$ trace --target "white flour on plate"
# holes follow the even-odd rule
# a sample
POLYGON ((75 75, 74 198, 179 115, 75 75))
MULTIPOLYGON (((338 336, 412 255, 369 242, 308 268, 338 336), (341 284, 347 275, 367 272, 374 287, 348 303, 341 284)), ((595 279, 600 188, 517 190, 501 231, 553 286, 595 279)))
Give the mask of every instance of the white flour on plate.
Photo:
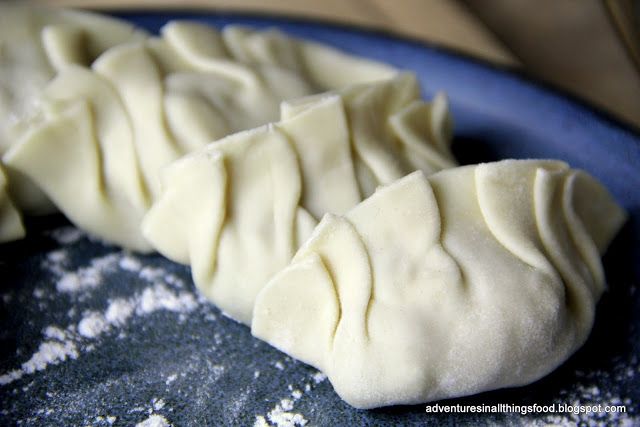
POLYGON ((60 227, 48 233, 56 242, 62 245, 68 245, 74 243, 86 236, 82 231, 75 227, 71 226, 63 226, 65 227, 60 227))
MULTIPOLYGON (((595 371, 587 373, 579 371, 575 373, 579 380, 568 390, 561 390, 558 395, 562 396, 558 400, 563 404, 575 407, 593 406, 597 405, 610 406, 625 405, 629 411, 633 402, 629 399, 624 399, 608 390, 602 390, 597 386, 584 384, 584 379, 589 383, 605 383, 608 377, 612 375, 616 380, 620 380, 620 376, 627 375, 628 369, 640 371, 637 356, 632 356, 628 363, 618 362, 611 372, 595 371)), ((579 414, 571 413, 562 413, 550 414, 529 424, 533 426, 564 425, 614 425, 631 427, 640 425, 640 417, 636 414, 620 412, 603 412, 594 413, 584 412, 579 414)))
POLYGON ((136 424, 136 427, 167 427, 171 426, 168 420, 162 416, 157 414, 153 414, 143 421, 136 424))
POLYGON ((309 392, 317 385, 323 382, 328 377, 319 371, 312 374, 309 382, 305 382, 304 391, 291 385, 288 385, 289 395, 281 400, 265 415, 256 415, 254 425, 254 427, 267 427, 271 426, 282 427, 299 427, 307 425, 310 422, 301 414, 293 411, 297 401, 303 397, 305 392, 309 392))
MULTIPOLYGON (((60 294, 83 294, 102 285, 106 276, 120 269, 137 275, 138 279, 148 285, 130 298, 117 298, 109 301, 103 310, 87 310, 82 313, 82 318, 63 327, 53 324, 46 327, 43 332, 43 340, 31 357, 18 368, 0 375, 0 385, 7 385, 29 374, 44 370, 51 365, 78 358, 81 353, 92 351, 95 347, 94 342, 103 335, 123 327, 135 316, 145 316, 160 310, 176 313, 182 316, 198 308, 199 300, 193 293, 182 289, 186 286, 181 279, 163 268, 153 267, 144 267, 139 259, 128 253, 123 251, 93 258, 87 264, 74 269, 70 268, 69 252, 65 249, 58 249, 47 254, 42 266, 56 279, 55 288, 60 294)), ((63 227, 49 233, 61 245, 70 245, 80 240, 85 234, 72 227, 63 227)), ((34 292, 35 296, 41 298, 47 293, 44 289, 38 288, 34 292)), ((75 315, 75 310, 71 309, 70 316, 75 315)))
MULTIPOLYGON (((24 362, 0 375, 0 386, 4 386, 52 366, 71 361, 94 350, 101 342, 101 337, 111 334, 118 337, 126 337, 126 329, 132 321, 158 311, 175 313, 177 321, 182 321, 198 307, 206 307, 210 303, 201 295, 190 291, 183 280, 164 268, 146 265, 135 255, 122 251, 94 257, 82 265, 72 267, 71 251, 64 247, 80 241, 86 235, 72 227, 64 227, 49 233, 62 247, 48 253, 41 266, 57 280, 49 285, 43 284, 33 290, 33 297, 44 303, 55 298, 68 298, 77 303, 83 302, 103 286, 111 273, 118 272, 129 275, 137 284, 136 291, 126 296, 116 296, 85 309, 86 304, 77 304, 67 311, 69 320, 65 325, 51 324, 43 328, 41 340, 28 356, 19 355, 24 362)), ((630 360, 617 360, 612 372, 577 373, 575 384, 559 393, 558 401, 571 405, 632 405, 631 401, 612 392, 593 386, 632 376, 640 370, 637 357, 630 360)), ((295 407, 327 378, 322 372, 314 372, 297 387, 290 385, 282 398, 261 414, 255 415, 255 426, 295 427, 314 424, 295 407)), ((603 413, 599 414, 574 414, 568 413, 537 417, 522 417, 517 414, 505 415, 505 423, 536 426, 565 424, 604 425, 640 425, 638 414, 603 413)), ((186 372, 174 367, 162 376, 163 386, 181 387, 181 378, 197 373, 203 381, 197 385, 204 396, 225 373, 225 367, 205 359, 207 367, 204 377, 198 365, 185 364, 186 372)), ((148 416, 136 425, 144 427, 166 427, 172 425, 165 415, 173 411, 162 398, 153 398, 150 407, 140 409, 136 414, 148 416)), ((245 404, 251 400, 251 389, 243 391, 227 410, 228 420, 237 420, 245 409, 245 404)), ((286 375, 289 359, 285 357, 283 361, 278 360, 270 363, 275 375, 286 375)), ((116 417, 99 415, 94 422, 100 425, 111 425, 116 421, 116 417)), ((219 331, 213 334, 213 344, 220 347, 224 344, 219 331)), ((216 321, 216 314, 205 311, 204 321, 216 321)), ((1 297, 8 304, 14 299, 14 295, 7 293, 1 297)), ((252 376, 256 380, 262 377, 260 370, 254 370, 252 376)), ((22 389, 28 390, 29 384, 22 389)))

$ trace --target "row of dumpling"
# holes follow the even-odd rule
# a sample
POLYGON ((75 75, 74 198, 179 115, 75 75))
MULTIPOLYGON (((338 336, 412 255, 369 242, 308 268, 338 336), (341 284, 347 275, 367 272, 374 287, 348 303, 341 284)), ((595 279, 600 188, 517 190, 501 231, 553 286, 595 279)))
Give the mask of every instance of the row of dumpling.
POLYGON ((417 83, 411 75, 399 74, 389 79, 281 103, 280 121, 223 138, 189 154, 162 170, 161 192, 141 224, 146 241, 168 258, 191 266, 194 281, 202 293, 233 318, 251 326, 253 335, 326 373, 341 398, 359 408, 416 403, 531 383, 552 371, 584 343, 593 325, 595 306, 605 287, 601 256, 627 217, 602 185, 588 175, 557 161, 507 161, 457 168, 449 150, 450 122, 444 97, 436 97, 431 104, 419 100, 417 83))
POLYGON ((419 100, 418 86, 414 77, 405 73, 378 83, 351 86, 342 90, 286 102, 281 105, 281 121, 226 137, 184 157, 162 171, 162 193, 144 219, 142 230, 146 239, 158 251, 172 260, 191 265, 194 282, 205 295, 236 320, 249 324, 256 294, 271 276, 285 266, 325 213, 345 213, 381 185, 389 184, 417 169, 427 174, 455 165, 449 150, 449 120, 445 98, 438 95, 431 104, 419 100))
POLYGON ((230 25, 220 32, 206 26, 188 22, 171 22, 161 29, 161 37, 152 37, 126 23, 114 19, 86 13, 25 7, 16 3, 0 3, 0 155, 8 176, 8 187, 2 187, 0 242, 21 237, 25 233, 13 204, 28 214, 43 214, 61 210, 76 224, 109 240, 139 250, 151 250, 138 231, 139 220, 159 192, 158 169, 184 154, 228 134, 278 120, 280 101, 342 87, 349 84, 375 81, 391 77, 396 71, 388 66, 348 55, 321 45, 289 38, 275 30, 257 31, 230 25), (81 168, 68 168, 71 161, 85 165, 81 168), (60 178, 50 183, 48 174, 60 178))
POLYGON ((278 34, 229 29, 221 34, 195 24, 175 23, 165 27, 162 38, 145 38, 108 49, 90 67, 65 65, 45 90, 46 98, 29 127, 3 158, 10 168, 35 183, 76 225, 107 240, 137 250, 155 249, 173 260, 191 265, 194 282, 203 293, 230 316, 252 327, 252 334, 325 372, 342 398, 361 408, 420 402, 529 383, 552 371, 584 343, 593 323, 594 308, 605 286, 600 258, 626 217, 602 185, 588 175, 555 161, 508 161, 457 168, 449 150, 450 122, 444 97, 423 103, 415 77, 313 45, 301 44, 278 34), (349 80, 331 80, 335 64, 353 71, 349 80), (331 92, 300 97, 326 89, 331 92))
MULTIPOLYGON (((195 282, 202 292, 237 319, 249 324, 255 293, 275 272, 285 266, 325 212, 344 213, 373 192, 377 186, 390 183, 417 169, 428 174, 455 164, 449 149, 449 119, 445 97, 437 96, 431 104, 421 101, 416 77, 372 63, 361 75, 350 73, 350 79, 368 80, 374 77, 388 77, 377 82, 348 85, 334 91, 306 97, 300 95, 343 84, 347 79, 338 72, 339 81, 291 70, 311 67, 310 61, 296 60, 293 41, 276 32, 252 34, 232 26, 221 35, 211 28, 191 23, 170 23, 162 29, 163 37, 138 40, 111 47, 88 67, 66 63, 45 88, 40 112, 21 124, 27 129, 2 158, 7 166, 33 182, 75 225, 107 241, 143 252, 155 248, 171 259, 192 265, 195 282), (255 59, 231 62, 223 53, 239 49, 252 45, 255 59), (162 186, 159 171, 187 152, 192 153, 164 170, 162 186), (145 224, 146 237, 141 234, 141 222, 154 203, 145 224), (225 135, 252 127, 214 143, 205 145, 225 135)), ((324 54, 355 61, 325 49, 324 54)))
POLYGON ((431 106, 415 102, 388 117, 378 109, 381 92, 408 84, 410 77, 402 76, 382 84, 356 86, 341 92, 284 103, 280 122, 224 138, 175 162, 163 171, 162 194, 143 220, 143 234, 155 248, 171 259, 191 265, 195 284, 214 303, 232 317, 252 327, 252 333, 290 355, 324 371, 343 400, 359 408, 416 403, 531 383, 552 371, 583 345, 593 325, 595 306, 606 286, 600 257, 627 217, 604 187, 586 173, 570 169, 565 163, 545 160, 512 160, 431 172, 452 164, 446 149, 446 115, 439 97, 431 106), (391 144, 374 156, 363 131, 391 144), (393 158, 418 171, 398 179, 405 172, 391 168, 393 158))

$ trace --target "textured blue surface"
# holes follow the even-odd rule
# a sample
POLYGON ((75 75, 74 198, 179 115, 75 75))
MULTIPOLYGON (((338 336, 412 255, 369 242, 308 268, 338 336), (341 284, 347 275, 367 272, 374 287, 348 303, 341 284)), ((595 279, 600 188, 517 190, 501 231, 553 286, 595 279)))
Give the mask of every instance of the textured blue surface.
MULTIPOLYGON (((614 424, 625 420, 632 425, 640 422, 640 367, 637 355, 640 349, 640 295, 637 289, 640 279, 640 135, 591 108, 522 77, 446 51, 389 36, 340 27, 281 19, 228 15, 127 13, 120 16, 155 32, 169 19, 192 19, 218 26, 240 23, 256 27, 275 26, 290 34, 330 44, 352 53, 383 61, 417 73, 427 97, 440 90, 449 93, 455 122, 455 153, 463 163, 509 158, 557 158, 584 169, 601 179, 631 215, 629 221, 604 260, 610 289, 599 304, 596 325, 586 346, 550 376, 532 385, 446 402, 466 404, 627 404, 626 416, 557 414, 555 419, 533 414, 453 414, 425 415, 424 405, 364 411, 353 410, 335 395, 328 381, 317 382, 316 371, 287 357, 251 337, 249 330, 221 316, 216 309, 202 302, 182 317, 168 309, 133 317, 125 326, 110 329, 94 340, 73 337, 79 356, 0 386, 0 425, 107 425, 107 416, 115 416, 115 425, 130 425, 143 420, 153 412, 178 425, 251 425, 259 414, 265 417, 287 398, 292 399, 294 413, 299 413, 313 425, 449 425, 534 424, 542 422, 571 423, 600 420, 614 424), (294 400, 291 390, 301 390, 301 397, 294 400)), ((154 284, 136 272, 111 269, 100 287, 72 296, 56 292, 56 279, 45 266, 52 251, 63 250, 70 256, 65 268, 74 273, 90 265, 90 260, 112 254, 119 260, 124 256, 118 249, 84 238, 65 244, 54 238, 60 220, 34 225, 41 228, 26 241, 0 247, 0 273, 3 296, 0 313, 0 375, 22 366, 44 341, 43 328, 54 324, 71 331, 84 310, 104 310, 109 300, 138 296, 154 284)), ((185 285, 161 282, 172 292, 195 295, 188 270, 156 256, 139 256, 136 260, 182 279, 185 285)))

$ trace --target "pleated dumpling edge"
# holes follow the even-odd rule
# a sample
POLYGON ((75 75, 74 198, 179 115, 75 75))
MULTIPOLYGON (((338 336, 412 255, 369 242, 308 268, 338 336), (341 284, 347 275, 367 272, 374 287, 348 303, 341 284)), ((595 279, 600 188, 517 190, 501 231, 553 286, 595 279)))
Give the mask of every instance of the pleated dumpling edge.
POLYGON ((234 319, 250 325, 255 295, 271 276, 285 266, 325 212, 345 213, 381 185, 389 184, 419 167, 426 173, 432 173, 445 164, 454 164, 447 143, 443 148, 433 135, 448 135, 441 127, 447 122, 445 113, 430 121, 433 108, 446 109, 446 100, 439 96, 431 103, 421 102, 415 77, 409 74, 401 74, 391 80, 353 86, 342 90, 283 103, 281 122, 228 136, 170 165, 163 174, 163 193, 155 202, 143 222, 143 234, 158 251, 176 261, 191 265, 194 282, 200 291, 234 319))
POLYGON ((595 306, 605 286, 600 257, 627 217, 602 185, 583 172, 572 170, 563 162, 510 160, 446 170, 427 177, 418 171, 380 190, 343 216, 326 215, 287 268, 276 274, 256 297, 251 333, 290 355, 326 372, 337 393, 351 406, 367 408, 399 404, 413 404, 531 383, 555 369, 584 343, 593 325, 595 306), (597 209, 585 201, 596 194, 597 209))
MULTIPOLYGON (((99 54, 91 64, 76 61, 72 41, 79 35, 48 27, 43 32, 49 54, 56 68, 57 75, 46 84, 37 111, 21 122, 13 142, 3 157, 11 175, 10 183, 21 201, 32 200, 34 205, 50 201, 77 226, 105 241, 142 252, 152 251, 139 230, 141 219, 160 193, 160 169, 185 154, 232 133, 277 121, 281 101, 336 88, 344 82, 359 82, 391 78, 398 72, 392 67, 361 58, 355 58, 331 48, 292 38, 274 30, 257 31, 230 25, 221 31, 196 22, 174 21, 165 25, 157 38, 141 33, 114 46, 106 43, 117 35, 106 35, 94 42, 88 38, 87 62, 99 54), (348 67, 351 63, 355 69, 340 79, 319 80, 310 69, 333 59, 348 67)), ((82 15, 69 14, 80 23, 82 15)), ((95 26, 102 28, 105 24, 100 21, 95 26)))

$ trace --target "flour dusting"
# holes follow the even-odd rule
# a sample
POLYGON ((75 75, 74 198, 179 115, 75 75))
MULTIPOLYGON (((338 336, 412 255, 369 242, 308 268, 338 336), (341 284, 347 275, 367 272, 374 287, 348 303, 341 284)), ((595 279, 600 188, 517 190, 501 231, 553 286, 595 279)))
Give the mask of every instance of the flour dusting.
POLYGON ((33 354, 29 360, 21 365, 21 369, 25 374, 29 374, 46 369, 48 365, 55 365, 68 359, 76 359, 78 356, 77 348, 74 342, 68 341, 63 342, 53 341, 46 341, 40 344, 38 351, 33 354))
POLYGON ((136 427, 167 427, 171 426, 168 420, 162 416, 157 414, 153 414, 145 420, 141 422, 136 424, 136 427))
POLYGON ((56 339, 60 341, 64 341, 66 339, 66 335, 65 331, 56 326, 51 325, 46 328, 45 329, 44 334, 45 338, 56 339))
POLYGON ((79 334, 86 338, 93 338, 97 337, 107 330, 108 326, 104 316, 97 312, 90 312, 78 323, 78 330, 79 334))
POLYGON ((119 267, 126 271, 134 272, 138 271, 142 268, 142 264, 139 260, 128 254, 125 254, 119 261, 119 267))
POLYGON ((110 324, 115 326, 124 325, 134 312, 136 306, 135 301, 134 301, 121 298, 111 301, 105 313, 105 320, 110 324))
POLYGON ((85 235, 82 231, 75 227, 71 226, 64 226, 56 229, 48 233, 56 242, 63 245, 67 245, 75 243, 84 237, 85 235))
POLYGON ((323 373, 319 371, 313 375, 313 381, 317 384, 318 384, 326 380, 327 378, 327 376, 323 373))
MULTIPOLYGON (((136 317, 144 317, 161 310, 177 313, 183 321, 184 316, 197 308, 200 300, 190 291, 182 290, 185 286, 181 279, 159 267, 143 267, 141 261, 126 251, 122 251, 93 258, 85 265, 70 269, 70 258, 66 249, 58 249, 47 254, 42 264, 43 268, 56 278, 55 289, 62 294, 84 294, 101 286, 106 276, 118 270, 133 274, 147 286, 130 297, 111 299, 103 310, 92 309, 83 311, 81 319, 70 323, 65 327, 53 324, 43 328, 43 339, 38 349, 19 369, 14 369, 0 375, 0 385, 7 385, 28 375, 71 359, 77 359, 81 353, 92 351, 101 337, 125 326, 136 317)), ((73 228, 65 227, 51 233, 51 236, 61 244, 69 244, 80 240, 84 235, 73 228)), ((76 307, 68 310, 68 318, 76 317, 76 307)), ((47 291, 38 287, 37 294, 43 296, 47 291)), ((121 331, 119 337, 126 336, 121 331)))
POLYGON ((153 409, 156 411, 158 411, 165 407, 165 403, 163 399, 158 399, 154 398, 152 401, 153 409))
MULTIPOLYGON (((289 427, 304 426, 310 423, 305 416, 299 413, 294 412, 295 404, 304 396, 304 392, 290 384, 288 389, 291 393, 286 397, 282 398, 266 415, 256 415, 254 423, 254 427, 269 427, 273 426, 280 427, 289 427)), ((317 385, 324 381, 327 377, 318 370, 311 375, 312 382, 317 385)), ((304 388, 306 392, 310 392, 313 388, 307 381, 304 388)))
POLYGON ((196 308, 198 304, 192 293, 188 292, 181 292, 177 294, 171 291, 162 284, 157 284, 152 287, 145 289, 136 306, 136 314, 147 314, 158 310, 163 309, 175 312, 189 312, 196 308))
POLYGON ((12 370, 5 374, 1 375, 0 376, 0 385, 5 385, 17 380, 21 379, 23 375, 23 371, 21 370, 12 370))
POLYGON ((177 379, 177 374, 171 374, 173 375, 168 376, 165 382, 166 385, 169 385, 177 379))
MULTIPOLYGON (((619 380, 627 371, 627 366, 638 366, 638 361, 635 355, 627 362, 620 360, 613 369, 613 372, 592 371, 587 373, 580 371, 576 372, 577 382, 569 389, 560 390, 561 403, 577 407, 601 405, 610 407, 616 405, 625 405, 630 412, 633 401, 627 398, 624 399, 610 390, 601 390, 598 386, 585 384, 585 380, 590 383, 595 382, 604 383, 611 374, 619 380)), ((529 423, 533 426, 564 425, 622 425, 635 426, 640 425, 640 415, 627 412, 591 412, 551 414, 529 423)))
POLYGON ((294 409, 293 400, 285 398, 272 409, 267 415, 268 420, 274 425, 278 427, 285 427, 304 426, 309 422, 302 414, 290 412, 294 409))
POLYGON ((89 266, 73 271, 65 271, 64 266, 67 261, 65 257, 61 257, 62 261, 58 262, 47 259, 47 263, 52 272, 59 277, 55 286, 59 292, 70 293, 74 293, 89 290, 102 285, 105 274, 115 271, 119 260, 119 254, 110 254, 91 260, 89 266))
MULTIPOLYGON (((258 341, 237 341, 245 338, 228 329, 221 329, 224 321, 202 295, 193 291, 191 284, 177 275, 186 272, 156 259, 110 248, 92 247, 90 256, 78 253, 89 245, 85 234, 72 227, 65 227, 49 234, 62 246, 36 258, 46 276, 53 278, 27 288, 26 292, 8 291, 0 295, 5 304, 19 304, 26 300, 29 310, 37 309, 42 315, 33 317, 36 336, 40 330, 41 338, 30 345, 17 348, 14 362, 5 363, 0 378, 0 387, 19 381, 19 386, 0 388, 6 396, 36 396, 51 375, 41 374, 54 364, 66 369, 76 369, 113 349, 129 348, 130 343, 119 341, 130 336, 132 350, 148 352, 149 347, 136 348, 133 342, 142 330, 142 337, 166 338, 156 332, 157 321, 149 319, 156 313, 178 326, 179 337, 166 336, 177 349, 162 348, 148 359, 162 362, 121 372, 90 388, 58 388, 44 391, 44 395, 19 422, 25 425, 69 424, 107 426, 115 424, 160 427, 183 423, 185 414, 206 414, 213 401, 224 401, 223 423, 246 423, 244 417, 253 415, 254 426, 289 427, 314 425, 318 402, 311 402, 314 390, 328 391, 327 375, 314 370, 303 374, 291 359, 282 355, 259 359, 245 365, 235 360, 228 349, 259 347, 258 341), (265 404, 262 395, 268 384, 254 385, 270 375, 285 378, 290 375, 298 377, 265 404), (118 408, 99 407, 133 383, 144 385, 129 390, 124 400, 134 408, 118 418, 104 413, 121 415, 118 408), (235 393, 233 381, 225 381, 237 373, 243 368, 250 384, 235 393), (85 420, 62 422, 68 404, 73 404, 77 412, 85 420), (163 391, 162 397, 149 398, 149 394, 137 393, 141 390, 163 391), (180 360, 164 359, 164 351, 177 352, 180 360), (199 322, 190 322, 195 311, 199 322), (76 248, 64 247, 78 242, 76 248), (93 351, 93 357, 82 358, 93 351), (256 407, 263 407, 257 414, 256 407)), ((595 413, 535 415, 504 414, 505 424, 538 426, 555 425, 640 425, 636 402, 630 400, 624 385, 640 371, 638 360, 635 356, 629 360, 614 360, 612 370, 577 373, 574 383, 555 397, 555 402, 571 405, 628 405, 629 413, 595 413)), ((19 414, 19 410, 7 406, 0 409, 0 417, 19 414)), ((353 421, 365 423, 368 416, 354 415, 353 421)))

